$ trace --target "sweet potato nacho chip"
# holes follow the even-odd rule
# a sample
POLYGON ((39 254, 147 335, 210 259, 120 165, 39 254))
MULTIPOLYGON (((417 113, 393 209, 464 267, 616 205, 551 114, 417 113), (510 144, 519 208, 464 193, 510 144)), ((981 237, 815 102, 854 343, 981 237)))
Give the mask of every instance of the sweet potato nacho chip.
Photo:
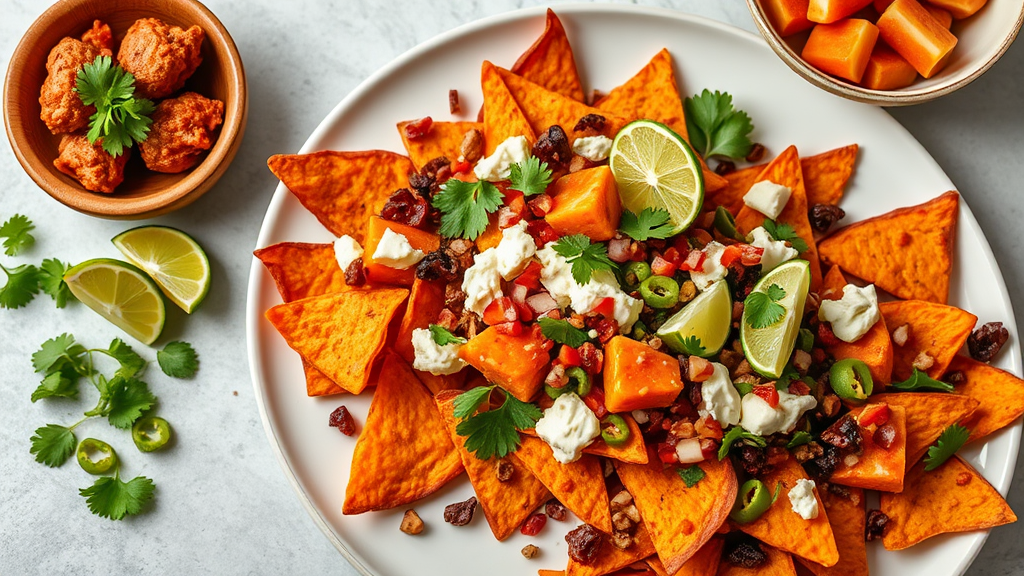
POLYGON ((430 395, 403 360, 395 353, 389 352, 384 359, 370 409, 354 450, 343 510, 343 514, 358 514, 369 511, 387 509, 410 503, 434 492, 461 473, 464 467, 430 395))
POLYGON ((882 493, 881 498, 881 509, 890 519, 883 543, 887 550, 902 550, 938 534, 979 530, 1015 522, 1017 518, 1004 499, 977 471, 958 456, 954 456, 934 471, 925 471, 923 461, 908 472, 905 490, 899 494, 882 493))
MULTIPOLYGON (((416 356, 412 342, 412 332, 416 329, 425 329, 437 319, 445 304, 445 285, 440 282, 427 282, 417 278, 413 283, 407 306, 392 347, 411 367, 416 356)), ((448 375, 437 375, 413 369, 417 376, 433 394, 445 389, 462 389, 468 370, 448 375)))
POLYGON ((950 364, 949 371, 962 371, 967 381, 956 387, 956 393, 971 397, 980 402, 977 411, 963 424, 971 430, 969 442, 985 437, 1017 420, 1024 412, 1024 381, 1008 372, 961 355, 957 355, 950 364))
POLYGON ((563 26, 553 10, 548 8, 544 32, 527 51, 522 54, 512 67, 512 72, 551 91, 580 102, 584 101, 584 93, 575 62, 572 49, 563 26))
POLYGON ((611 516, 607 491, 605 486, 602 463, 594 456, 584 455, 577 461, 564 465, 555 460, 551 448, 542 440, 528 436, 522 438, 520 448, 512 455, 545 485, 552 495, 583 521, 608 534, 612 532, 611 516))
POLYGON ((408 175, 415 170, 409 158, 388 151, 373 150, 354 152, 321 151, 309 154, 287 155, 274 155, 268 161, 269 168, 310 212, 335 236, 349 235, 362 243, 366 220, 380 211, 389 196, 397 189, 408 187, 408 175))
POLYGON ((479 502, 494 536, 499 540, 505 540, 531 514, 551 496, 548 490, 527 468, 514 458, 507 459, 514 469, 511 479, 506 482, 499 482, 495 470, 497 459, 481 460, 464 448, 465 439, 456 433, 457 420, 454 416, 452 404, 459 391, 447 390, 439 393, 434 398, 450 437, 463 462, 479 502))
POLYGON ((437 121, 433 122, 429 131, 424 135, 414 139, 410 139, 405 132, 405 126, 412 122, 404 121, 398 123, 397 127, 407 153, 417 171, 421 170, 429 162, 439 157, 445 157, 452 161, 456 161, 460 155, 460 147, 467 132, 474 129, 483 131, 483 124, 476 122, 449 122, 437 121))
POLYGON ((766 552, 768 559, 766 563, 756 568, 746 568, 735 565, 725 560, 720 563, 717 574, 719 576, 796 576, 796 569, 791 555, 768 545, 762 545, 762 549, 766 552))
POLYGON ((707 576, 716 574, 718 570, 722 556, 722 550, 724 542, 721 537, 713 537, 673 575, 668 573, 656 555, 645 560, 649 567, 659 576, 707 576))
MULTIPOLYGON (((882 391, 887 383, 891 382, 894 358, 892 339, 883 317, 863 336, 855 342, 849 343, 841 341, 834 345, 827 345, 826 349, 836 360, 855 358, 865 362, 869 368, 877 391, 882 391)), ((820 293, 821 299, 837 300, 842 298, 843 287, 848 283, 839 266, 833 266, 826 275, 820 293)))
POLYGON ((838 561, 839 555, 827 514, 824 510, 816 487, 815 496, 819 503, 819 515, 811 520, 806 520, 797 514, 790 506, 787 495, 800 479, 807 479, 807 474, 795 458, 790 457, 786 461, 775 465, 772 471, 760 479, 772 493, 781 484, 780 497, 763 515, 753 522, 736 526, 742 531, 758 539, 767 544, 824 566, 834 566, 838 561))
POLYGON ((484 100, 483 119, 486 155, 492 154, 497 147, 509 137, 525 136, 531 145, 536 141, 536 135, 522 109, 503 80, 498 68, 488 61, 483 62, 481 74, 481 84, 484 100))
MULTIPOLYGON (((906 461, 908 470, 922 457, 948 426, 965 420, 975 412, 979 405, 978 401, 966 396, 937 392, 907 392, 897 393, 876 394, 871 396, 871 403, 886 403, 891 407, 902 406, 906 413, 906 461)), ((904 485, 910 479, 905 476, 904 485)))
POLYGON ((427 253, 435 251, 440 247, 440 235, 431 232, 396 222, 386 220, 379 216, 373 215, 368 218, 364 246, 364 254, 363 258, 366 277, 368 281, 378 284, 389 284, 411 286, 415 279, 415 266, 404 269, 398 269, 382 264, 376 263, 372 257, 384 234, 388 230, 406 237, 412 248, 427 253))
POLYGON ((389 322, 409 295, 403 288, 353 291, 317 296, 275 306, 266 312, 266 316, 293 349, 346 391, 358 394, 369 384, 372 367, 386 340, 389 322))
POLYGON ((917 300, 882 302, 879 307, 887 329, 893 332, 907 325, 907 341, 902 345, 895 345, 893 349, 893 381, 903 381, 913 374, 915 362, 920 366, 930 365, 925 371, 932 378, 941 379, 953 358, 965 343, 977 321, 976 316, 959 308, 917 300))
MULTIPOLYGON (((831 482, 841 485, 891 492, 898 492, 902 491, 906 467, 906 413, 904 407, 894 405, 889 407, 891 413, 887 422, 895 429, 895 436, 890 446, 885 448, 876 443, 872 434, 862 434, 861 449, 858 459, 852 466, 842 461, 830 478, 831 482)), ((860 407, 851 411, 851 415, 856 418, 868 407, 860 407)), ((881 404, 871 399, 869 406, 881 404)), ((835 526, 834 518, 831 525, 835 526)))
POLYGON ((615 88, 593 105, 596 109, 630 120, 649 119, 663 123, 685 139, 689 141, 685 120, 683 103, 679 93, 672 65, 672 59, 668 50, 663 48, 638 73, 623 84, 615 88))
POLYGON ((735 216, 744 206, 743 198, 750 188, 757 180, 757 178, 767 165, 752 166, 736 170, 725 175, 726 186, 716 191, 706 190, 705 207, 714 206, 722 206, 735 216))
POLYGON ((874 284, 898 297, 909 300, 917 299, 943 304, 947 302, 958 208, 959 195, 953 190, 923 204, 899 209, 876 217, 863 220, 841 229, 822 241, 820 248, 822 262, 828 265, 837 264, 850 273, 874 284))
POLYGON ((841 488, 837 490, 827 490, 820 494, 830 520, 839 553, 839 562, 831 567, 825 567, 798 557, 794 558, 816 576, 869 576, 867 560, 865 537, 866 513, 864 491, 858 488, 841 488))
POLYGON ((642 521, 637 528, 633 544, 624 550, 621 550, 615 546, 606 538, 592 563, 587 565, 581 564, 570 557, 564 576, 600 576, 609 574, 638 562, 656 552, 647 528, 642 521))
MULTIPOLYGON (((597 456, 601 456, 628 463, 641 464, 648 464, 649 457, 643 437, 639 426, 629 413, 623 413, 619 415, 625 420, 630 431, 630 437, 623 446, 610 446, 600 437, 596 438, 592 443, 583 449, 583 453, 597 456)), ((538 403, 543 410, 551 405, 543 396, 538 403)), ((522 432, 530 437, 537 437, 536 431, 532 428, 522 432)))
POLYGON ((699 463, 706 476, 689 489, 674 468, 665 469, 659 459, 655 458, 648 464, 644 465, 615 462, 615 467, 622 482, 631 495, 650 533, 659 557, 668 573, 675 573, 710 539, 725 521, 735 501, 737 490, 737 479, 730 461, 710 460, 699 463))

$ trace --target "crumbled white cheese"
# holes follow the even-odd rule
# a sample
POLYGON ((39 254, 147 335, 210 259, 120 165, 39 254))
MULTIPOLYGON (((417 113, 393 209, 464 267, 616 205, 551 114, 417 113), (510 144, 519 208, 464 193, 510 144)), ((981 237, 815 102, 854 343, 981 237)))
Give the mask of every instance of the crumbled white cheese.
POLYGON ((745 195, 743 199, 745 205, 760 212, 772 220, 777 219, 790 199, 792 192, 789 188, 770 181, 762 181, 754 184, 745 195))
POLYGON ((760 262, 762 275, 773 269, 782 263, 797 257, 799 253, 797 250, 789 246, 783 241, 777 241, 772 238, 764 227, 757 227, 750 233, 754 240, 749 244, 764 250, 760 262))
POLYGON ((725 249, 725 246, 713 240, 705 246, 704 251, 706 256, 702 266, 702 272, 694 271, 689 272, 691 279, 699 290, 703 291, 708 289, 713 283, 726 277, 728 269, 721 264, 721 259, 725 249))
POLYGON ((347 235, 344 235, 334 241, 333 247, 336 259, 338 264, 342 271, 345 271, 351 264, 355 260, 362 257, 364 250, 355 239, 347 235))
POLYGON ((477 255, 472 266, 466 270, 461 288, 467 296, 464 305, 465 309, 482 315, 487 306, 495 299, 503 296, 501 288, 501 276, 498 270, 497 248, 491 248, 477 255))
POLYGON ((718 362, 712 362, 713 374, 701 385, 701 393, 702 401, 698 407, 698 411, 702 416, 709 414, 724 427, 739 424, 741 416, 741 397, 730 378, 728 368, 718 362))
POLYGON ((530 145, 525 136, 514 136, 507 139, 499 145, 491 155, 481 159, 474 168, 474 173, 479 180, 494 181, 504 180, 509 178, 512 165, 526 160, 530 154, 530 145))
POLYGON ((412 331, 412 342, 415 354, 413 364, 414 369, 437 375, 455 374, 467 365, 458 355, 459 344, 454 343, 441 346, 436 343, 428 329, 419 328, 412 331))
POLYGON ((873 325, 879 321, 881 317, 875 288, 873 284, 861 288, 848 283, 843 289, 843 297, 839 300, 822 300, 819 309, 819 319, 831 323, 832 330, 836 337, 845 342, 855 342, 870 330, 873 325))
POLYGON ((600 162, 608 158, 613 140, 602 135, 577 138, 572 145, 572 150, 576 154, 594 162, 600 162))
POLYGON ((622 332, 628 332, 637 320, 643 308, 643 301, 632 297, 622 291, 613 273, 606 270, 596 271, 588 283, 581 285, 576 282, 571 273, 571 265, 553 249, 553 243, 550 243, 536 253, 542 265, 541 282, 561 309, 571 306, 577 313, 588 313, 606 298, 611 297, 614 303, 613 315, 622 332))
POLYGON ((395 232, 389 228, 386 228, 372 256, 374 263, 401 270, 407 269, 415 265, 425 257, 425 253, 412 247, 406 236, 395 232))
POLYGON ((776 433, 787 432, 793 428, 800 417, 807 411, 814 408, 817 404, 815 399, 808 395, 794 395, 782 390, 778 391, 779 401, 777 407, 773 408, 763 399, 755 394, 751 393, 745 395, 741 401, 742 414, 739 425, 746 430, 754 434, 765 436, 776 433))
POLYGON ((536 252, 536 245, 534 239, 527 232, 527 222, 523 220, 517 224, 502 231, 502 239, 496 248, 497 264, 498 271, 504 279, 510 280, 521 273, 536 252))
POLYGON ((567 464, 579 459, 584 448, 600 435, 600 423, 596 416, 575 393, 567 393, 558 397, 552 406, 544 411, 543 417, 537 421, 535 429, 538 436, 551 447, 555 459, 562 464, 567 464))
POLYGON ((801 478, 797 480, 796 485, 787 493, 790 501, 792 510, 805 520, 811 520, 817 518, 819 511, 818 502, 814 494, 815 483, 811 480, 801 478))

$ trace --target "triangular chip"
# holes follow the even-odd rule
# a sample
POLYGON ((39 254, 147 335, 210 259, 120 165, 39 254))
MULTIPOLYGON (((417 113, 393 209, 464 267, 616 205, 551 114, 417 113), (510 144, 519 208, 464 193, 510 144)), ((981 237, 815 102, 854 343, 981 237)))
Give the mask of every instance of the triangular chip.
POLYGON ((525 136, 531 145, 536 141, 536 135, 519 104, 510 92, 496 66, 485 60, 482 65, 481 84, 484 99, 483 120, 486 155, 492 154, 499 145, 510 137, 525 136))
POLYGON ((582 455, 580 459, 564 465, 555 460, 551 448, 542 440, 530 437, 522 437, 520 446, 513 455, 523 465, 565 506, 584 522, 608 534, 612 533, 611 515, 601 462, 595 456, 582 455))
MULTIPOLYGON (((583 453, 597 456, 601 456, 628 463, 641 464, 647 464, 649 459, 645 443, 639 426, 629 413, 619 414, 626 422, 630 432, 627 442, 621 446, 610 446, 600 437, 596 438, 592 443, 583 449, 583 453)), ((534 429, 524 430, 523 433, 533 437, 537 436, 534 429)), ((545 398, 541 397, 541 407, 545 408, 545 398)))
POLYGON ((755 568, 745 568, 733 564, 724 558, 719 565, 717 576, 796 576, 796 570, 792 555, 762 543, 762 548, 768 556, 768 561, 764 564, 755 568))
POLYGON ((738 169, 723 176, 727 183, 725 187, 713 192, 706 190, 705 208, 721 206, 735 216, 744 206, 743 198, 767 164, 738 169))
POLYGON ((447 389, 438 394, 434 398, 450 437, 460 455, 479 502, 494 536, 499 540, 505 540, 529 516, 551 496, 548 490, 527 468, 514 458, 507 459, 514 469, 509 481, 500 482, 496 473, 497 459, 481 460, 464 448, 465 438, 456 433, 457 422, 454 416, 452 402, 461 392, 447 389))
POLYGON ((512 72, 551 91, 580 102, 584 101, 584 94, 571 47, 563 26, 554 12, 549 8, 547 12, 544 32, 525 53, 523 53, 512 67, 512 72))
POLYGON ((592 562, 587 565, 581 564, 570 557, 564 576, 601 576, 631 565, 655 553, 655 549, 646 526, 641 522, 638 526, 635 534, 633 544, 624 550, 619 549, 606 539, 592 562))
MULTIPOLYGON (((413 283, 405 313, 392 346, 397 353, 412 367, 415 357, 415 352, 412 342, 412 332, 416 329, 426 329, 431 324, 436 322, 445 304, 445 285, 440 282, 428 282, 417 278, 413 283)), ((445 389, 460 389, 464 384, 468 370, 464 370, 454 374, 446 375, 436 375, 418 370, 413 370, 419 378, 433 394, 445 389)))
POLYGON ((906 325, 908 331, 906 343, 893 346, 893 381, 903 381, 913 375, 915 362, 924 367, 930 361, 931 365, 925 371, 931 378, 942 379, 951 361, 967 340, 977 321, 976 316, 959 308, 917 300, 880 303, 879 307, 887 328, 892 333, 906 325))
POLYGON ((658 458, 644 465, 614 462, 621 481, 631 495, 647 527, 665 569, 670 573, 675 573, 710 539, 725 521, 735 501, 737 490, 736 474, 729 461, 708 460, 697 465, 705 472, 705 478, 688 488, 672 466, 666 470, 658 458))
POLYGON ((346 393, 347 391, 339 386, 331 379, 313 365, 304 359, 302 359, 303 368, 306 384, 307 396, 312 397, 323 396, 346 393))
MULTIPOLYGON (((830 478, 830 482, 840 485, 891 492, 900 492, 903 488, 906 467, 906 412, 903 406, 893 405, 889 407, 891 413, 887 423, 893 427, 895 435, 890 446, 885 448, 876 443, 872 433, 862 433, 861 451, 852 465, 845 460, 841 462, 830 478)), ((850 414, 856 419, 867 407, 853 409, 850 414)), ((872 399, 869 406, 881 404, 872 399)), ((835 519, 831 523, 835 528, 835 519)))
POLYGON ((923 204, 900 209, 844 227, 822 241, 820 247, 822 262, 827 265, 839 265, 846 271, 872 283, 898 297, 909 300, 917 299, 943 304, 947 302, 958 208, 959 195, 953 190, 923 204))
POLYGON ((889 550, 901 550, 939 534, 980 530, 1015 522, 1017 518, 1004 499, 977 471, 958 456, 954 456, 934 471, 925 471, 923 461, 908 472, 905 490, 899 494, 882 493, 881 510, 890 518, 882 544, 889 550))
POLYGON ((672 65, 672 59, 668 50, 663 48, 638 73, 623 84, 613 89, 605 97, 593 104, 595 108, 629 120, 648 119, 663 123, 685 139, 689 140, 687 133, 683 104, 678 89, 672 65))
POLYGON ((832 530, 827 515, 821 503, 817 487, 814 491, 819 504, 819 515, 813 519, 806 520, 795 512, 789 502, 788 494, 796 485, 798 480, 808 478, 802 466, 792 457, 774 466, 771 471, 760 479, 773 494, 779 488, 779 498, 766 512, 753 522, 736 526, 742 531, 772 546, 822 565, 833 566, 838 562, 839 555, 832 530))
MULTIPOLYGON (((953 424, 964 421, 975 412, 979 404, 977 400, 966 396, 937 392, 909 392, 880 394, 871 396, 871 403, 885 403, 891 406, 901 406, 905 409, 907 433, 906 450, 906 460, 908 471, 927 451, 928 447, 932 445, 946 428, 953 424)), ((905 477, 904 484, 910 479, 905 477)))
POLYGON ((384 358, 369 411, 354 450, 342 514, 358 514, 369 511, 388 509, 410 503, 431 494, 462 473, 464 467, 430 395, 403 360, 396 353, 390 352, 384 358))
POLYGON ((483 124, 475 122, 433 122, 430 129, 425 135, 412 139, 407 136, 404 127, 411 122, 406 121, 398 123, 397 127, 408 155, 416 169, 421 170, 429 162, 439 157, 445 157, 451 162, 457 161, 461 154, 460 150, 463 140, 468 132, 475 129, 483 132, 483 124))
MULTIPOLYGON (((833 345, 826 345, 826 351, 836 360, 855 358, 865 362, 869 368, 877 391, 882 391, 892 378, 894 352, 890 334, 882 317, 857 341, 850 343, 841 341, 833 345)), ((826 275, 819 293, 822 299, 841 300, 847 280, 838 266, 833 266, 826 275)))
MULTIPOLYGON (((776 219, 777 223, 791 225, 798 236, 806 242, 808 249, 798 257, 810 262, 811 282, 811 289, 816 290, 821 283, 822 276, 814 234, 808 218, 809 209, 798 152, 794 146, 790 146, 767 165, 754 182, 769 181, 791 189, 791 196, 783 210, 776 219)), ((763 224, 767 217, 760 212, 744 205, 736 217, 737 228, 741 233, 746 234, 763 224)))
POLYGON ((409 295, 406 289, 377 289, 345 292, 312 297, 275 306, 266 312, 266 317, 282 335, 290 347, 345 390, 358 394, 369 384, 372 367, 386 340, 389 322, 409 295))
POLYGON ((974 414, 965 424, 971 431, 969 441, 977 440, 1005 427, 1018 419, 1024 412, 1024 381, 1008 372, 959 354, 954 358, 949 367, 949 371, 961 371, 967 380, 956 387, 956 393, 968 396, 975 399, 980 403, 974 414))
POLYGON ((831 567, 825 567, 798 557, 794 558, 816 576, 869 576, 865 538, 866 512, 864 491, 858 488, 847 488, 835 487, 820 493, 832 527, 839 555, 839 562, 831 567))
POLYGON ((723 539, 719 537, 713 537, 674 574, 668 574, 657 555, 645 560, 649 567, 659 576, 707 576, 716 574, 722 557, 723 539))

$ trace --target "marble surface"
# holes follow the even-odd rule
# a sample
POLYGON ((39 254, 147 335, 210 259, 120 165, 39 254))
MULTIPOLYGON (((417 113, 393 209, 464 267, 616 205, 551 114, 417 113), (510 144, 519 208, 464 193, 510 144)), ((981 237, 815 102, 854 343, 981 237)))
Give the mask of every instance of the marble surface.
MULTIPOLYGON (((119 332, 78 304, 60 312, 43 296, 23 310, 0 312, 0 534, 0 574, 161 574, 170 572, 232 574, 355 574, 305 513, 268 446, 254 400, 245 354, 244 301, 252 248, 276 181, 264 165, 269 154, 296 151, 328 111, 363 79, 396 56, 435 35, 471 20, 542 2, 532 1, 445 2, 438 0, 248 0, 208 0, 208 4, 234 36, 246 65, 250 92, 250 118, 245 140, 233 165, 215 188, 191 207, 152 222, 184 228, 205 246, 212 260, 214 285, 207 301, 193 318, 171 309, 163 342, 181 338, 192 342, 202 356, 202 369, 195 380, 173 381, 151 367, 148 379, 160 399, 159 412, 172 422, 177 436, 173 449, 147 456, 135 450, 128 435, 93 421, 78 428, 79 438, 94 436, 107 440, 124 456, 124 475, 146 474, 158 483, 157 498, 149 513, 117 523, 90 516, 76 490, 92 482, 74 463, 52 470, 34 462, 28 451, 32 430, 46 423, 71 423, 94 399, 87 391, 79 401, 29 403, 36 381, 28 358, 41 342, 68 330, 89 346, 103 346, 119 332)), ((892 111, 942 165, 968 201, 989 237, 1014 301, 1024 301, 1024 253, 1021 146, 1024 142, 1024 43, 1018 42, 987 75, 959 92, 934 103, 892 111)), ((98 256, 118 256, 108 239, 131 225, 85 217, 48 199, 21 169, 7 144, 0 145, 0 219, 21 212, 36 221, 38 244, 21 259, 0 258, 3 263, 58 258, 75 262, 98 256)), ((1024 575, 1023 525, 996 529, 968 574, 972 576, 1024 575)), ((36 0, 0 0, 0 68, 5 69, 18 39, 47 4, 36 0)), ((755 30, 744 3, 739 0, 637 1, 682 10, 755 30)), ((1009 503, 1018 511, 1024 510, 1024 470, 1019 463, 1009 503)), ((1020 324, 1011 328, 1014 347, 1019 345, 1020 324)), ((150 360, 155 352, 136 345, 150 360)))

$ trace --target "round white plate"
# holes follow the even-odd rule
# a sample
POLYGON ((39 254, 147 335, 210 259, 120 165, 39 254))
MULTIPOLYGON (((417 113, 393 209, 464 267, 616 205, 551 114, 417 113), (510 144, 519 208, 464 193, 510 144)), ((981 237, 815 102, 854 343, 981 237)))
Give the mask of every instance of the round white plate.
MULTIPOLYGON (((754 137, 775 154, 794 143, 806 156, 855 142, 861 145, 859 165, 842 204, 852 221, 930 199, 954 186, 919 143, 881 109, 849 102, 814 88, 789 71, 759 37, 719 23, 662 9, 588 5, 558 8, 586 87, 608 90, 627 80, 664 46, 672 52, 683 94, 692 94, 706 88, 731 92, 736 106, 748 112, 756 127, 754 137)), ((441 491, 413 505, 428 526, 423 534, 413 538, 398 531, 404 509, 346 517, 341 512, 355 438, 344 437, 326 424, 331 410, 344 403, 361 422, 369 406, 370 394, 314 399, 306 397, 300 360, 265 320, 262 312, 280 301, 271 278, 254 258, 248 294, 248 348, 255 391, 267 433, 288 476, 310 514, 346 558, 362 573, 380 576, 478 574, 522 576, 536 573, 537 568, 563 569, 567 559, 563 537, 572 525, 551 521, 539 537, 529 538, 517 533, 502 544, 494 540, 480 512, 469 527, 456 528, 442 521, 443 506, 469 497, 473 490, 464 475, 441 491), (543 550, 534 560, 523 559, 519 550, 529 542, 543 550)), ((466 120, 480 107, 479 72, 484 58, 508 68, 543 29, 543 9, 529 9, 483 20, 455 29, 406 53, 363 83, 329 114, 307 141, 302 151, 383 149, 403 151, 395 122, 429 115, 448 120, 447 90, 458 88, 466 120)), ((950 302, 976 313, 982 322, 997 320, 1015 326, 1005 285, 982 232, 966 205, 962 203, 950 302)), ((879 544, 869 546, 872 575, 960 575, 985 541, 986 532, 939 537, 901 553, 885 552, 879 544)), ((333 237, 280 185, 270 205, 257 243, 261 247, 283 241, 329 242, 333 237)), ((1018 448, 1020 423, 964 453, 1003 494, 1008 489, 1018 448)), ((1020 349, 1011 346, 1001 356, 999 366, 1021 373, 1020 349)))

